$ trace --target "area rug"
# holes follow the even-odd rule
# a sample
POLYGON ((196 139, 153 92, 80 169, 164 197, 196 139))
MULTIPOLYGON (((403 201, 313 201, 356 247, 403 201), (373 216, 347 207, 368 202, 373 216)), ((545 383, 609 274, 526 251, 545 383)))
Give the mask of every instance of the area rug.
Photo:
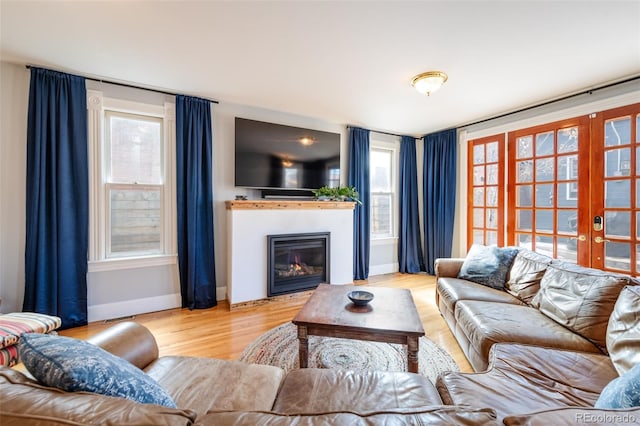
MULTIPOLYGON (((338 368, 356 370, 400 371, 407 371, 407 351, 405 345, 374 342, 337 338, 309 336, 309 357, 308 366, 314 368, 338 368)), ((260 336, 245 348, 239 359, 249 363, 273 365, 280 367, 287 371, 299 368, 297 328, 293 323, 289 322, 268 331, 260 336)), ((459 371, 458 367, 450 355, 428 338, 422 336, 419 340, 419 373, 428 378, 434 385, 439 373, 446 371, 459 371)))

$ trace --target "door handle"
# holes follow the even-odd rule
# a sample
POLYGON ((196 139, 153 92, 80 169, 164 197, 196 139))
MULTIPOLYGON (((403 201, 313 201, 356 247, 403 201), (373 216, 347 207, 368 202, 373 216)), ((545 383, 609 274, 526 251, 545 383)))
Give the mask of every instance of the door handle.
POLYGON ((610 241, 599 236, 597 236, 594 238, 594 242, 599 244, 604 242, 608 242, 610 241))

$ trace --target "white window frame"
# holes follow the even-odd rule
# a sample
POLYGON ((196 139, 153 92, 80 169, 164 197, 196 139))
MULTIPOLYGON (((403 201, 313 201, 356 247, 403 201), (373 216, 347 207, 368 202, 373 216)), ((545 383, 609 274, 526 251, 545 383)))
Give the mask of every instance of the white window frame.
MULTIPOLYGON (((391 192, 370 192, 371 199, 374 194, 390 194, 392 199, 391 206, 391 233, 383 235, 375 234, 370 230, 370 238, 372 244, 381 243, 385 241, 397 239, 398 229, 398 216, 399 206, 398 202, 399 162, 399 140, 391 142, 372 138, 370 141, 370 153, 374 151, 380 151, 391 152, 391 169, 390 184, 391 192)), ((370 217, 373 215, 370 210, 370 217)))
POLYGON ((177 264, 176 208, 175 195, 175 104, 167 102, 162 105, 156 105, 103 97, 103 92, 88 90, 87 95, 89 139, 89 165, 90 183, 89 198, 90 206, 89 229, 89 272, 116 270, 173 264, 177 264), (162 253, 156 254, 138 254, 127 256, 108 258, 110 233, 108 216, 109 212, 108 187, 119 185, 107 182, 108 165, 105 164, 107 143, 105 135, 105 111, 133 114, 154 117, 163 118, 163 179, 161 217, 163 228, 161 237, 162 253))

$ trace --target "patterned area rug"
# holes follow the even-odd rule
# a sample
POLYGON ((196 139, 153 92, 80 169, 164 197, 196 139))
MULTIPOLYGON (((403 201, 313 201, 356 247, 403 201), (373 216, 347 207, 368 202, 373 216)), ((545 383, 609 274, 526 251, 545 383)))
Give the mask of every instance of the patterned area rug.
MULTIPOLYGON (((339 368, 355 370, 407 371, 407 357, 405 345, 383 343, 336 338, 309 336, 309 367, 320 368, 339 368)), ((239 359, 245 362, 278 366, 288 371, 299 367, 297 328, 293 323, 289 322, 270 330, 259 337, 246 347, 239 359)), ((459 371, 458 366, 448 353, 426 337, 420 337, 419 342, 419 373, 426 377, 434 384, 439 373, 445 371, 459 371)))

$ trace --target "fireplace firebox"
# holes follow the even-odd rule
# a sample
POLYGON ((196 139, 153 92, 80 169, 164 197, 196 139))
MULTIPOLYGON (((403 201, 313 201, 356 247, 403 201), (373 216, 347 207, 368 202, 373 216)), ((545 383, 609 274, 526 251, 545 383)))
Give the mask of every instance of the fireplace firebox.
POLYGON ((321 283, 329 283, 329 266, 330 232, 321 233, 267 235, 268 243, 268 275, 268 297, 295 292, 316 288, 321 283))

